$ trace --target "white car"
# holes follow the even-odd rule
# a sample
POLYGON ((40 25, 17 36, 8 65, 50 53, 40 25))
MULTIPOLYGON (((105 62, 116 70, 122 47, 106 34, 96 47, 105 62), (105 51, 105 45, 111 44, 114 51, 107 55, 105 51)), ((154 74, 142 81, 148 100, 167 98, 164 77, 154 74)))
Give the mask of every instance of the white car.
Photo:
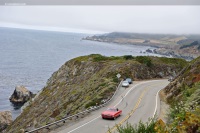
POLYGON ((129 82, 125 80, 125 81, 122 82, 122 87, 128 87, 129 86, 129 82))

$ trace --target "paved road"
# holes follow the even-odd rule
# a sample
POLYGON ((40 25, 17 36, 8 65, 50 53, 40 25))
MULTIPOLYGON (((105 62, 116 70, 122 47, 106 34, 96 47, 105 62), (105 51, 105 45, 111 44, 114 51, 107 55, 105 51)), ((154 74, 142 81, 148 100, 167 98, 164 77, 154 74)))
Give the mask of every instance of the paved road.
MULTIPOLYGON (((112 129, 115 125, 119 123, 126 124, 127 121, 133 124, 137 123, 141 120, 144 122, 148 120, 149 117, 153 117, 155 114, 159 114, 160 106, 158 94, 158 91, 165 87, 169 82, 166 80, 152 80, 150 81, 145 81, 135 82, 127 88, 121 87, 120 88, 113 100, 107 105, 109 106, 100 109, 91 113, 91 114, 75 123, 72 124, 61 128, 57 131, 55 132, 64 133, 103 133, 107 132, 109 128, 112 129), (118 109, 122 109, 122 115, 115 120, 106 120, 102 119, 100 115, 102 111, 109 107, 115 107, 113 106, 120 108, 118 109), (132 116, 127 119, 128 114, 132 114, 130 115, 132 116)), ((115 132, 114 128, 112 131, 115 132)))

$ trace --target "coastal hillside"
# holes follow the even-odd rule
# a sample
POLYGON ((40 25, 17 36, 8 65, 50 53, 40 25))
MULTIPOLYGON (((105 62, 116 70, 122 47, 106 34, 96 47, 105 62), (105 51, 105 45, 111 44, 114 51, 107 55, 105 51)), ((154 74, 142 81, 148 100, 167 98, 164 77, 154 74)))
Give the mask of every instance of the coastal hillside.
MULTIPOLYGON (((165 89, 165 93, 167 94, 167 99, 168 103, 179 100, 182 101, 186 100, 184 96, 190 96, 194 93, 198 93, 195 91, 199 91, 198 87, 197 87, 200 81, 200 57, 197 58, 193 60, 181 71, 179 76, 170 83, 165 89), (192 89, 190 88, 195 87, 192 89)), ((196 99, 197 101, 200 100, 200 99, 196 99)))
POLYGON ((163 34, 149 34, 135 33, 117 32, 113 32, 111 33, 99 35, 89 36, 83 39, 94 41, 106 42, 111 43, 126 44, 143 45, 156 47, 158 48, 151 52, 154 52, 158 54, 169 56, 182 58, 187 59, 192 59, 197 58, 200 54, 200 35, 183 35, 163 34))
POLYGON ((68 61, 60 67, 58 71, 54 72, 47 82, 46 86, 31 100, 29 105, 24 109, 20 116, 16 118, 12 124, 6 129, 5 133, 13 133, 32 129, 43 126, 48 123, 50 123, 62 119, 62 118, 79 112, 96 105, 96 104, 100 104, 109 99, 113 94, 120 80, 124 78, 129 77, 135 80, 153 79, 160 78, 166 78, 170 76, 176 76, 188 62, 182 59, 168 58, 160 57, 148 57, 142 56, 134 57, 130 55, 119 57, 106 57, 101 55, 95 54, 90 55, 78 57, 68 61), (118 80, 116 76, 118 73, 121 74, 121 79, 118 80))
POLYGON ((198 57, 190 62, 181 72, 179 76, 170 83, 163 91, 165 95, 165 100, 171 107, 168 116, 168 121, 167 123, 169 128, 174 131, 183 133, 187 132, 188 133, 199 133, 200 131, 200 57, 198 57))

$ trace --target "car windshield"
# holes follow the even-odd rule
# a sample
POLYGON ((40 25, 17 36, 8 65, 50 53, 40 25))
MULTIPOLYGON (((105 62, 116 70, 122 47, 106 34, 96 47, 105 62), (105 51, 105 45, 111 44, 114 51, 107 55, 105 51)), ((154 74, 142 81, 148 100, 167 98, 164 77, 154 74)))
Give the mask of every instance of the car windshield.
POLYGON ((107 110, 114 112, 117 110, 114 108, 108 108, 107 110))
POLYGON ((128 83, 128 81, 123 81, 123 83, 128 83))
POLYGON ((131 81, 131 79, 129 78, 125 79, 128 81, 131 81))

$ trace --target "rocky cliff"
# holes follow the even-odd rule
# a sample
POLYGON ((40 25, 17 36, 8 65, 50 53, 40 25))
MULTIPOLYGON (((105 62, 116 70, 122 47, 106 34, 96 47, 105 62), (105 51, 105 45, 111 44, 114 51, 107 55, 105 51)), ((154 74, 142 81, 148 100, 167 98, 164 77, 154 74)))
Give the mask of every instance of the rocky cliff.
POLYGON ((62 65, 60 69, 52 74, 51 78, 48 80, 47 84, 35 98, 30 101, 30 105, 27 106, 22 113, 7 129, 6 133, 17 132, 23 130, 28 130, 45 125, 45 124, 56 121, 70 115, 77 113, 97 104, 100 104, 104 101, 110 98, 114 92, 118 84, 118 80, 116 76, 119 72, 122 76, 122 78, 129 77, 135 80, 149 79, 158 78, 164 78, 173 75, 175 75, 188 63, 184 60, 171 58, 145 57, 141 56, 137 57, 128 56, 118 57, 107 57, 93 54, 93 55, 79 57, 71 60, 62 65))
MULTIPOLYGON (((196 90, 189 90, 194 86, 198 85, 200 81, 200 57, 199 57, 193 60, 181 71, 179 76, 170 83, 165 89, 165 94, 167 94, 167 100, 169 103, 175 101, 179 100, 183 100, 184 98, 185 93, 189 96, 191 96, 196 90)), ((198 100, 199 100, 200 103, 200 99, 195 99, 198 100)), ((197 88, 197 92, 198 90, 197 88)))
POLYGON ((167 103, 171 106, 170 110, 168 113, 168 127, 172 130, 170 131, 185 133, 183 132, 192 133, 199 133, 200 131, 200 57, 198 57, 190 62, 180 73, 181 74, 171 82, 163 91, 165 95, 165 99, 167 103))

